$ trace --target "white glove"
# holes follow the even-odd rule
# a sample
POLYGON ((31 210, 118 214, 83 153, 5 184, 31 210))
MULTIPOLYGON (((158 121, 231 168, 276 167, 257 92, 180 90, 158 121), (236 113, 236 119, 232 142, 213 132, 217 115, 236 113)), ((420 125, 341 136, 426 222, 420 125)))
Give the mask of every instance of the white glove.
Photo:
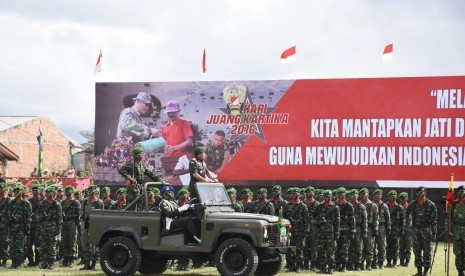
POLYGON ((188 210, 190 206, 189 204, 187 204, 183 205, 183 206, 178 208, 179 211, 182 212, 188 210))

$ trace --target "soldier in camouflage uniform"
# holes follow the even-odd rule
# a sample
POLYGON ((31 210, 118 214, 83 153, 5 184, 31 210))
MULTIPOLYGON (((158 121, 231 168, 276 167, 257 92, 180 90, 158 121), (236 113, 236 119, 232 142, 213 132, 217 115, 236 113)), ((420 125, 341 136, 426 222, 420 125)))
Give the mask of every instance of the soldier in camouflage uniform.
POLYGON ((388 206, 382 201, 382 190, 376 189, 373 193, 373 201, 378 207, 378 220, 379 224, 378 229, 378 235, 375 236, 375 247, 373 253, 374 255, 372 267, 382 269, 385 260, 386 254, 386 237, 389 236, 391 230, 390 226, 391 224, 390 219, 390 215, 388 206))
POLYGON ((192 198, 197 198, 197 192, 195 187, 197 182, 206 183, 217 182, 217 179, 207 167, 205 163, 206 157, 205 148, 201 147, 196 147, 194 150, 195 159, 194 157, 189 163, 190 182, 189 183, 189 191, 192 198))
POLYGON ((317 267, 317 240, 316 238, 317 234, 315 216, 316 207, 319 203, 314 199, 314 195, 315 189, 309 185, 304 191, 302 191, 306 193, 306 199, 305 203, 307 207, 309 215, 308 222, 309 220, 309 230, 308 234, 306 238, 306 246, 304 252, 304 269, 311 269, 315 271, 317 267))
POLYGON ((340 216, 339 207, 332 200, 332 194, 331 190, 324 190, 324 202, 316 206, 315 214, 316 214, 315 218, 317 225, 318 236, 320 247, 318 254, 320 258, 320 269, 319 273, 333 274, 333 267, 335 264, 335 258, 336 242, 339 238, 340 220, 340 216))
POLYGON ((437 232, 437 210, 435 204, 426 197, 426 188, 421 186, 416 191, 417 199, 412 201, 407 208, 406 214, 412 216, 413 236, 413 249, 415 257, 415 265, 418 271, 417 276, 425 276, 429 275, 428 272, 431 266, 431 242, 435 240, 437 232), (422 274, 422 268, 424 269, 422 274))
POLYGON ((378 234, 378 218, 379 218, 377 205, 369 200, 369 192, 367 188, 362 188, 359 193, 360 193, 360 202, 365 206, 367 213, 367 233, 366 237, 362 235, 363 245, 363 249, 362 266, 360 267, 363 271, 363 261, 366 261, 366 270, 372 271, 373 253, 374 243, 374 239, 378 234))
POLYGON ((209 141, 205 147, 206 151, 205 150, 207 158, 206 162, 208 169, 216 174, 220 174, 225 167, 228 163, 230 159, 230 150, 228 145, 225 141, 225 132, 221 130, 217 130, 214 135, 213 140, 209 141))
POLYGON ((228 196, 229 196, 232 207, 233 208, 235 212, 243 212, 243 208, 241 203, 237 201, 237 192, 235 188, 231 187, 232 188, 227 189, 228 196))
MULTIPOLYGON (((82 250, 81 235, 81 231, 82 229, 80 224, 81 222, 81 220, 80 219, 77 229, 77 235, 76 239, 77 247, 77 256, 80 260, 80 263, 79 261, 78 265, 82 265, 82 250)), ((75 190, 74 195, 76 199, 77 200, 78 200, 81 205, 81 207, 79 211, 79 216, 81 219, 82 215, 82 191, 78 190, 75 190)))
MULTIPOLYGON (((123 210, 127 207, 126 194, 126 189, 124 188, 119 188, 117 191, 116 195, 117 197, 117 201, 112 206, 112 210, 123 210)), ((151 203, 149 206, 149 210, 151 210, 151 203)))
POLYGON ((9 259, 8 250, 8 229, 9 225, 8 214, 8 207, 11 201, 9 197, 7 196, 8 190, 7 184, 5 182, 1 182, 0 185, 0 259, 2 267, 6 267, 7 260, 9 259))
POLYGON ((38 235, 38 225, 37 220, 35 214, 39 205, 42 200, 39 195, 40 191, 38 184, 34 184, 31 188, 32 193, 33 197, 29 199, 32 207, 32 216, 31 231, 27 238, 26 256, 28 260, 28 267, 32 267, 37 266, 40 262, 37 242, 39 238, 38 235), (34 259, 35 256, 35 261, 34 259))
POLYGON ((353 205, 346 201, 346 190, 344 187, 340 187, 337 191, 338 201, 337 203, 340 211, 340 230, 339 239, 337 240, 336 255, 336 268, 341 272, 345 272, 347 266, 348 260, 349 242, 354 238, 355 232, 355 223, 354 210, 353 205))
POLYGON ((66 199, 62 203, 63 219, 63 223, 61 232, 63 256, 64 256, 63 260, 62 267, 73 267, 74 259, 76 251, 75 249, 77 234, 77 229, 80 228, 80 222, 81 204, 78 200, 74 198, 74 194, 75 190, 73 186, 67 186, 65 189, 65 195, 66 199))
MULTIPOLYGON (((158 175, 147 168, 143 162, 144 152, 142 148, 135 148, 133 151, 134 158, 130 161, 126 162, 118 171, 128 182, 127 193, 127 199, 128 203, 133 202, 142 192, 142 186, 145 176, 147 176, 151 179, 156 182, 162 182, 162 179, 158 175)), ((134 204, 129 210, 140 210, 141 208, 140 204, 134 204)))
POLYGON ((244 213, 248 213, 249 211, 249 209, 253 201, 253 192, 248 188, 246 188, 241 191, 241 203, 243 207, 243 211, 244 213))
POLYGON ((396 201, 397 197, 397 193, 394 189, 388 192, 389 206, 388 206, 390 214, 391 226, 391 230, 390 235, 387 236, 387 243, 386 254, 387 262, 386 267, 398 268, 397 261, 399 257, 399 244, 400 238, 403 234, 405 222, 405 212, 403 208, 396 201))
POLYGON ((249 213, 263 214, 268 215, 275 215, 273 203, 267 199, 267 189, 265 188, 260 188, 257 194, 257 200, 255 200, 252 204, 249 209, 249 213))
MULTIPOLYGON (((160 193, 158 188, 148 187, 147 190, 147 194, 148 200, 147 198, 148 209, 149 211, 153 211, 157 208, 154 207, 159 207, 159 205, 162 199, 161 198, 159 195, 159 193, 160 193)), ((124 188, 124 193, 125 195, 126 191, 124 188)), ((145 208, 141 208, 144 210, 145 210, 145 208)))
POLYGON ((367 229, 368 225, 367 220, 367 212, 365 207, 362 203, 358 202, 359 193, 357 189, 352 189, 347 193, 350 198, 350 204, 354 207, 355 227, 355 233, 354 238, 350 240, 349 251, 349 270, 359 271, 363 268, 362 261, 362 244, 363 240, 367 235, 367 229))
POLYGON ((458 199, 453 203, 450 210, 451 214, 451 225, 452 229, 453 241, 453 247, 455 258, 455 262, 456 268, 458 272, 458 276, 464 276, 465 264, 465 191, 464 186, 457 187, 456 194, 458 195, 458 199))
POLYGON ((281 206, 284 210, 284 207, 287 203, 287 201, 282 198, 282 190, 281 186, 278 185, 274 185, 272 188, 272 195, 273 199, 272 202, 274 206, 276 216, 279 216, 279 211, 281 208, 281 206))
MULTIPOLYGON (((405 216, 405 221, 404 232, 400 239, 400 247, 399 251, 400 265, 403 266, 408 267, 410 262, 411 255, 412 241, 412 219, 411 214, 405 216)), ((408 195, 405 191, 399 194, 399 202, 405 212, 408 206, 408 195)))
POLYGON ((8 237, 10 246, 9 255, 12 262, 11 269, 19 269, 23 260, 25 257, 26 237, 30 234, 30 230, 32 219, 32 207, 28 200, 23 199, 24 194, 26 189, 24 185, 18 184, 13 190, 13 200, 10 201, 8 208, 7 215, 9 219, 9 233, 8 237))
MULTIPOLYGON (((285 207, 283 214, 284 218, 289 220, 292 226, 290 230, 291 235, 291 239, 290 241, 291 245, 296 246, 296 252, 288 255, 288 270, 291 271, 300 272, 303 262, 303 252, 305 249, 305 238, 308 233, 309 217, 308 210, 305 204, 301 202, 299 197, 300 189, 298 188, 293 188, 290 190, 291 196, 291 200, 285 207)), ((273 211, 274 214, 274 208, 273 211)))
POLYGON ((319 204, 324 202, 324 190, 322 189, 316 189, 315 192, 315 196, 316 200, 319 204))
POLYGON ((98 250, 93 243, 90 243, 88 229, 89 231, 89 216, 92 210, 96 209, 99 210, 103 210, 103 202, 95 196, 98 194, 98 187, 95 185, 91 185, 88 190, 89 194, 88 198, 83 199, 82 205, 81 228, 82 255, 84 266, 79 270, 94 270, 98 256, 98 250))
POLYGON ((57 238, 60 234, 61 228, 63 222, 62 211, 62 207, 58 200, 56 200, 56 189, 53 185, 46 189, 46 199, 41 202, 36 212, 36 216, 39 226, 38 230, 39 234, 39 247, 42 264, 41 264, 40 268, 45 269, 53 269, 57 254, 56 247, 57 249, 57 238))
POLYGON ((101 192, 101 196, 100 198, 104 204, 104 210, 111 210, 114 204, 116 204, 116 202, 110 198, 110 188, 108 187, 104 187, 99 191, 101 192))

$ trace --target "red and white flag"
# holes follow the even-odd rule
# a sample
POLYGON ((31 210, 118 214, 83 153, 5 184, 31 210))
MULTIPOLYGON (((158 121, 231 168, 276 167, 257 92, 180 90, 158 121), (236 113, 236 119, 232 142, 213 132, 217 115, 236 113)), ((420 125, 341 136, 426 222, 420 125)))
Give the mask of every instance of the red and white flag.
POLYGON ((204 48, 202 60, 202 70, 203 74, 206 74, 207 70, 207 61, 206 52, 205 48, 204 48))
POLYGON ((100 52, 97 60, 96 66, 94 71, 94 75, 102 71, 102 67, 103 59, 102 51, 100 48, 100 52))
POLYGON ((283 52, 281 56, 281 63, 284 64, 295 62, 296 48, 296 46, 293 46, 283 52))
POLYGON ((393 44, 388 44, 390 45, 386 45, 384 49, 382 58, 383 62, 390 62, 392 61, 393 49, 393 44))

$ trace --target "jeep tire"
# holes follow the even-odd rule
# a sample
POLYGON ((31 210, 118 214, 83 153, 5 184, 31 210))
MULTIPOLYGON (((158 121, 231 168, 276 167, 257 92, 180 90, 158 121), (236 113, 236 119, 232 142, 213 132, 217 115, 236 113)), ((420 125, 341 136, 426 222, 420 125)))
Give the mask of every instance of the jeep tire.
POLYGON ((284 264, 284 259, 285 259, 283 254, 279 254, 275 257, 279 258, 275 261, 265 262, 259 261, 257 269, 255 272, 255 275, 274 275, 278 274, 281 269, 283 268, 284 264))
POLYGON ((110 239, 105 243, 101 249, 100 256, 100 264, 102 269, 106 275, 134 275, 138 270, 141 264, 141 253, 139 249, 133 240, 126 237, 119 236, 110 239))
POLYGON ((215 264, 218 270, 221 275, 231 275, 240 276, 253 275, 257 269, 258 263, 258 257, 256 249, 247 241, 243 239, 239 238, 230 238, 222 243, 218 248, 216 252, 215 259, 215 264))
POLYGON ((155 256, 154 252, 150 251, 142 251, 142 259, 140 267, 138 271, 142 274, 144 275, 149 274, 161 274, 167 270, 169 265, 168 266, 168 261, 166 258, 158 257, 160 256, 155 256))

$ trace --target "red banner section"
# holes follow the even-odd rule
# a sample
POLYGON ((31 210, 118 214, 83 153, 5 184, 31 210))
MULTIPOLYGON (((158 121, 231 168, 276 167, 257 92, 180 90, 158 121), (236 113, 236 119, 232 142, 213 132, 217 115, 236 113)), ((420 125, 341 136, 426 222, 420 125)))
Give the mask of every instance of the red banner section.
POLYGON ((232 130, 239 130, 251 134, 220 175, 221 180, 426 180, 431 181, 448 179, 450 173, 454 173, 457 180, 465 178, 465 76, 456 76, 452 77, 427 77, 405 78, 296 80, 272 108, 259 102, 244 106, 238 118, 232 115, 210 116, 204 123, 221 123, 233 126, 232 130))

